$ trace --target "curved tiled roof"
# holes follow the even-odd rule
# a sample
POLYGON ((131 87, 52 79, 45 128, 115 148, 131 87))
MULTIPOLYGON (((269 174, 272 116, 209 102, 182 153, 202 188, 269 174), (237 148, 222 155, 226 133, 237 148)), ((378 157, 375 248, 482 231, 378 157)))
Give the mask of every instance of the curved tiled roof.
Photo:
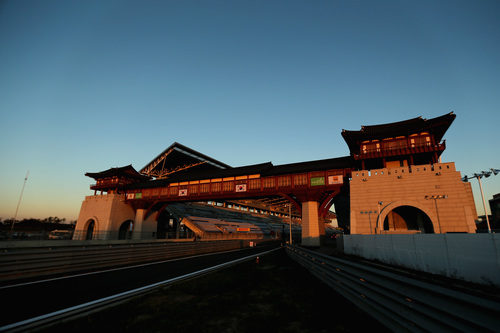
POLYGON ((409 136, 407 135, 423 132, 428 132, 434 134, 435 140, 436 142, 440 142, 442 138, 456 117, 455 113, 452 112, 432 119, 427 119, 420 117, 402 121, 376 125, 362 126, 360 131, 343 130, 341 134, 348 145, 351 152, 355 152, 359 151, 359 146, 361 142, 368 140, 382 139, 399 136, 409 136))
POLYGON ((106 178, 116 176, 123 176, 128 178, 132 178, 142 180, 149 180, 150 177, 141 174, 136 171, 132 166, 133 165, 128 165, 128 166, 112 168, 104 171, 92 173, 90 172, 84 174, 87 176, 95 179, 99 179, 106 178))

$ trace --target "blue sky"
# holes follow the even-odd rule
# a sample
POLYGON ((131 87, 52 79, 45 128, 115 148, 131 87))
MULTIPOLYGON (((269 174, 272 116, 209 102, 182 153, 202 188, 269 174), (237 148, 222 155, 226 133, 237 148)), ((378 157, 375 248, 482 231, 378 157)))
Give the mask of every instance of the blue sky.
MULTIPOLYGON (((0 217, 5 219, 14 215, 26 171, 30 172, 17 218, 55 216, 76 219, 82 202, 92 182, 84 173, 131 164, 138 170, 175 141, 234 166, 271 161, 279 164, 344 156, 350 153, 340 134, 342 129, 358 130, 360 126, 398 121, 419 116, 431 118, 454 111, 458 116, 445 136, 448 145, 442 161, 453 161, 464 175, 500 166, 498 139, 500 115, 500 1, 102 1, 0 1, 0 217)), ((483 180, 486 198, 500 192, 500 175, 483 180)), ((483 213, 478 186, 474 179, 473 188, 479 213, 483 213)))

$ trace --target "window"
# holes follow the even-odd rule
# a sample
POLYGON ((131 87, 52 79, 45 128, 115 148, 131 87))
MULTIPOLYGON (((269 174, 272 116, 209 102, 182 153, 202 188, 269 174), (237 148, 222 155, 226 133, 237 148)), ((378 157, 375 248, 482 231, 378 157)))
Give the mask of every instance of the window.
POLYGON ((250 190, 260 189, 260 179, 250 179, 248 183, 248 186, 250 190))
POLYGON ((232 191, 234 187, 233 184, 235 182, 229 181, 227 182, 223 182, 223 191, 232 191))
POLYGON ((192 194, 197 194, 198 192, 198 185, 190 185, 189 188, 189 193, 192 194))
POLYGON ((278 186, 281 187, 287 187, 291 185, 291 177, 289 176, 282 176, 278 177, 278 186))
POLYGON ((307 174, 299 174, 294 176, 294 185, 299 186, 303 185, 307 185, 307 174))
POLYGON ((214 192, 220 192, 221 190, 221 183, 219 182, 215 183, 211 183, 211 191, 214 192))
POLYGON ((204 183, 206 184, 200 184, 200 193, 208 193, 210 189, 210 184, 208 183, 204 183))
POLYGON ((271 177, 267 178, 263 178, 263 187, 266 188, 271 188, 275 187, 275 179, 271 177))

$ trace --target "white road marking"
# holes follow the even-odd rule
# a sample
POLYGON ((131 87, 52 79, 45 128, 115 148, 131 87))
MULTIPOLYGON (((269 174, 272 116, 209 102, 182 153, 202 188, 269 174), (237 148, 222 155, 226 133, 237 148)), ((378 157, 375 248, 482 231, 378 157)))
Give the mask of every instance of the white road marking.
POLYGON ((213 266, 173 278, 134 289, 106 297, 74 306, 49 313, 0 327, 0 332, 12 329, 20 328, 20 327, 45 320, 49 320, 53 317, 60 316, 66 314, 71 317, 70 312, 81 311, 85 311, 85 308, 98 305, 100 303, 108 302, 129 296, 161 286, 206 273, 237 263, 281 249, 280 247, 274 249, 254 254, 240 258, 224 263, 213 266))
POLYGON ((129 269, 147 266, 159 264, 187 259, 189 259, 217 254, 234 252, 244 250, 249 248, 242 249, 238 249, 220 252, 208 253, 186 257, 176 258, 160 261, 147 263, 109 269, 84 273, 58 277, 47 279, 27 282, 4 286, 0 287, 0 290, 4 289, 24 286, 29 285, 66 279, 97 274, 105 273, 109 272, 129 269))

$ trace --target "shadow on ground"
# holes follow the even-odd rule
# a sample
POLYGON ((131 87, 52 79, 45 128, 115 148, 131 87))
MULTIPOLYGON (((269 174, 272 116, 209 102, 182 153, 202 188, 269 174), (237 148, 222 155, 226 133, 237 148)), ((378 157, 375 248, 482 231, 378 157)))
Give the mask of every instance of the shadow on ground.
POLYGON ((250 332, 254 333, 273 332, 354 332, 369 330, 388 331, 373 319, 359 310, 288 257, 283 249, 259 258, 259 262, 251 261, 189 281, 183 282, 102 312, 56 327, 51 327, 50 332, 87 332, 91 331, 108 332, 250 332))

